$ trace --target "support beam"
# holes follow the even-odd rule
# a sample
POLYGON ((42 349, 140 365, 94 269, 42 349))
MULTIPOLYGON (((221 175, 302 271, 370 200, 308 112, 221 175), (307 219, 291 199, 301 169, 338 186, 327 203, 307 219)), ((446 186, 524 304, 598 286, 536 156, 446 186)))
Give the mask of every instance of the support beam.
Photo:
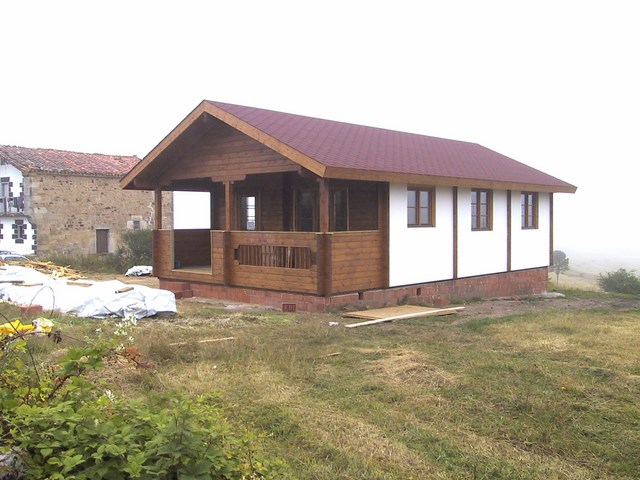
POLYGON ((453 279, 458 279, 458 187, 452 187, 453 191, 453 257, 453 279))
POLYGON ((512 244, 512 191, 507 189, 507 271, 511 271, 512 244))
POLYGON ((234 229, 235 219, 235 187, 233 181, 224 181, 225 191, 225 230, 230 231, 234 229))
POLYGON ((163 205, 162 198, 163 198, 162 191, 159 187, 154 190, 154 230, 160 230, 163 228, 162 223, 163 210, 162 209, 163 205))
POLYGON ((328 180, 324 178, 318 178, 319 186, 319 230, 324 233, 330 231, 330 196, 329 189, 328 180))
POLYGON ((549 222, 549 265, 553 265, 554 263, 553 250, 554 252, 554 201, 553 203, 554 198, 553 193, 550 193, 550 204, 549 217, 550 215, 549 222))

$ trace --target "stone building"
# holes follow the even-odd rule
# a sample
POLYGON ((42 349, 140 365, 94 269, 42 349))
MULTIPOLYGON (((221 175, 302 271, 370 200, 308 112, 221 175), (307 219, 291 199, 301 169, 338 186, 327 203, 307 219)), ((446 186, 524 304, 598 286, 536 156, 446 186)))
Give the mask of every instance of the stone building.
MULTIPOLYGON (((154 220, 154 202, 153 191, 122 191, 118 180, 140 161, 138 157, 82 153, 47 149, 35 149, 11 146, 0 146, 0 249, 23 254, 100 254, 116 252, 122 232, 134 229, 152 229, 154 220)), ((171 198, 165 198, 162 213, 166 217, 165 222, 171 223, 172 210, 171 198)))

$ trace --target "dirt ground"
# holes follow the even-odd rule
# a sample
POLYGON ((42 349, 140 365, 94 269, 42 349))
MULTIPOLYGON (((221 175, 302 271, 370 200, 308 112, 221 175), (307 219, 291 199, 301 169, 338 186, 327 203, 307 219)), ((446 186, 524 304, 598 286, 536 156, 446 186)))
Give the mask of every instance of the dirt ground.
POLYGON ((473 318, 495 318, 524 313, 532 313, 552 310, 557 311, 567 311, 589 309, 627 310, 640 309, 640 297, 634 298, 621 298, 599 296, 591 298, 566 298, 562 297, 552 298, 537 297, 521 299, 492 299, 475 302, 465 305, 465 310, 458 314, 461 321, 473 318))

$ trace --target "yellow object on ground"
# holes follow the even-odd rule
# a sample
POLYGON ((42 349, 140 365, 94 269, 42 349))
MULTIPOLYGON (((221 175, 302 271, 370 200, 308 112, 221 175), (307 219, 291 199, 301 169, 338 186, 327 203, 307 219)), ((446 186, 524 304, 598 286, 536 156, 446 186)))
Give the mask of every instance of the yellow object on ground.
POLYGON ((36 318, 30 323, 24 324, 18 319, 0 325, 0 336, 7 336, 11 337, 16 335, 33 333, 34 334, 51 332, 55 324, 50 320, 45 318, 36 318))

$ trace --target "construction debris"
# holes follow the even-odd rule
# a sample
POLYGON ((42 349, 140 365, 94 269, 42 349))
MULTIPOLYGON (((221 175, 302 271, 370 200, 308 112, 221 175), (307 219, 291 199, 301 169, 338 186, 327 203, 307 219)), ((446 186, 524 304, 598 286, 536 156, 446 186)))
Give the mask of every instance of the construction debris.
MULTIPOLYGON (((216 338, 204 339, 196 341, 195 343, 199 344, 212 343, 224 341, 233 340, 236 338, 234 337, 223 337, 221 338, 216 338)), ((192 342, 174 342, 167 345, 172 346, 185 346, 192 342)))
POLYGON ((16 335, 47 333, 52 331, 54 324, 51 320, 44 318, 37 318, 24 325, 19 318, 12 321, 0 325, 0 336, 5 336, 12 337, 16 335))
POLYGON ((29 261, 15 262, 0 262, 0 265, 6 266, 7 265, 18 265, 33 269, 48 276, 56 278, 64 278, 72 280, 77 280, 85 277, 81 273, 68 266, 62 266, 49 262, 30 260, 29 261))
POLYGON ((352 324, 345 325, 346 328, 352 328, 389 322, 397 320, 421 317, 430 316, 438 316, 454 314, 464 310, 464 307, 441 308, 436 308, 407 305, 383 308, 362 311, 350 312, 343 314, 344 317, 372 319, 368 321, 352 324))

